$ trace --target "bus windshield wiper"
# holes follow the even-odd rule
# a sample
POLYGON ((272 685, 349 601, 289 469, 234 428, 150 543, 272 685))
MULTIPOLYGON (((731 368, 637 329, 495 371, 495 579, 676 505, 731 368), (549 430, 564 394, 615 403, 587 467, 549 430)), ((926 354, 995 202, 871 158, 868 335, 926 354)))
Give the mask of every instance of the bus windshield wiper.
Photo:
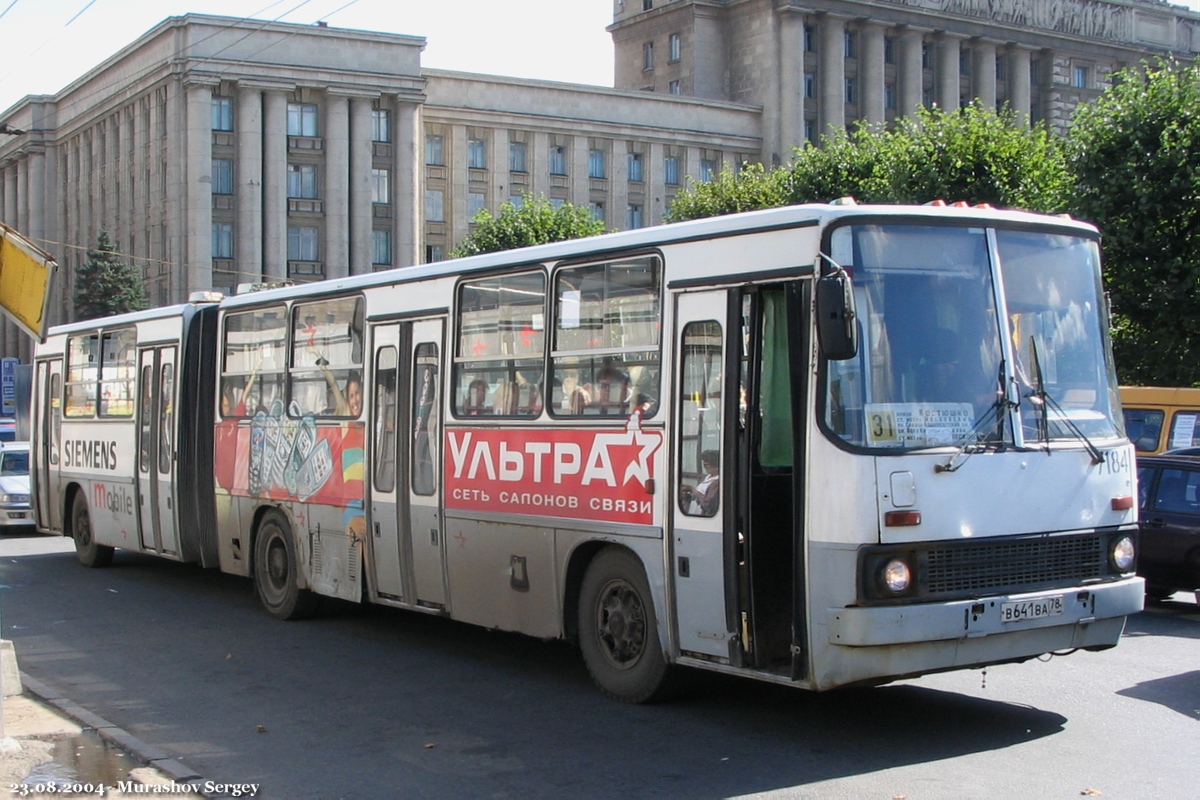
POLYGON ((1053 409, 1057 417, 1057 421, 1061 421, 1072 435, 1083 443, 1094 464, 1104 463, 1105 456, 1078 427, 1069 417, 1059 404, 1046 390, 1040 360, 1040 355, 1035 337, 1031 336, 1030 339, 1036 387, 1027 397, 1038 402, 1040 407, 1038 425, 1039 437, 1045 444, 1046 453, 1050 455, 1049 410, 1053 409))
POLYGON ((1016 406, 1008 398, 1005 388, 1006 382, 1006 365, 1002 359, 999 369, 997 398, 962 438, 962 443, 946 463, 935 465, 935 472, 955 472, 964 464, 969 456, 978 453, 1003 450, 1005 446, 1003 433, 1004 429, 1004 420, 1009 409, 1016 406), (995 424, 993 434, 981 440, 977 435, 992 420, 995 424))

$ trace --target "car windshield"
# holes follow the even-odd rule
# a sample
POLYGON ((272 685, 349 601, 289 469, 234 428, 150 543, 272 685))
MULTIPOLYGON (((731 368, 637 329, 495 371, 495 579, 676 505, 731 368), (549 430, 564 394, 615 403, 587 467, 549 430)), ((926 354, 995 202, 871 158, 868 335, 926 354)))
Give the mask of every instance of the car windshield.
POLYGON ((6 476, 29 475, 29 457, 27 452, 6 452, 0 455, 0 475, 6 476))
POLYGON ((1095 241, 1076 236, 995 229, 893 223, 841 227, 831 234, 831 257, 852 275, 862 342, 856 359, 826 362, 824 420, 831 431, 849 444, 872 448, 907 449, 979 442, 1016 443, 1004 398, 1018 399, 1023 443, 1077 438, 1079 430, 1088 436, 1116 436, 1122 429, 1115 381, 1101 310, 1098 251, 1095 241))

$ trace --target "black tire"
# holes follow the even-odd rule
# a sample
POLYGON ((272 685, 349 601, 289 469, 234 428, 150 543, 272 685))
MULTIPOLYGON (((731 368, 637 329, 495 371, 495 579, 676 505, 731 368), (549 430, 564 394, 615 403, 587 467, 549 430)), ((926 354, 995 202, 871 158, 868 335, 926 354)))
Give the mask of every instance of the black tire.
POLYGON ((90 514, 85 494, 80 490, 74 497, 71 516, 71 529, 78 560, 85 566, 92 568, 108 567, 111 563, 114 553, 114 547, 101 545, 95 541, 90 523, 90 514))
POLYGON ((578 615, 580 647, 589 672, 599 689, 612 699, 628 703, 652 702, 664 698, 667 687, 668 665, 660 644, 649 585, 640 562, 630 551, 610 546, 601 551, 587 568, 580 590, 578 615))
POLYGON ((1175 595, 1175 590, 1159 586, 1154 586, 1147 583, 1145 591, 1147 597, 1154 601, 1164 601, 1175 595))
POLYGON ((310 591, 300 588, 297 581, 298 567, 290 526, 278 512, 270 512, 261 521, 255 543, 254 574, 256 589, 260 600, 269 613, 281 620, 292 620, 310 617, 316 612, 319 597, 310 591))

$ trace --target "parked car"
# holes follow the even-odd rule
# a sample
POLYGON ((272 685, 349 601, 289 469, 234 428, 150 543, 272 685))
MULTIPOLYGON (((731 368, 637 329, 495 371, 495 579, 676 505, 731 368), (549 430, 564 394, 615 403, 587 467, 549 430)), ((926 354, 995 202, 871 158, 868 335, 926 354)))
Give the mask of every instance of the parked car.
POLYGON ((1200 455, 1163 454, 1156 456, 1138 456, 1140 540, 1137 572, 1146 580, 1148 596, 1163 599, 1178 591, 1200 591, 1200 455))
POLYGON ((0 528, 12 526, 30 527, 35 523, 30 504, 29 442, 2 442, 0 446, 0 528))

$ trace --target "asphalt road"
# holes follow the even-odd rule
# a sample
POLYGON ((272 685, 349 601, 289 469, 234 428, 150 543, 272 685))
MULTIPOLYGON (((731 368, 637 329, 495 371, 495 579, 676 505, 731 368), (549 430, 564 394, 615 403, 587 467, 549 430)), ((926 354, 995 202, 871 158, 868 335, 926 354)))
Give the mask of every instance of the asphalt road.
POLYGON ((628 707, 608 700, 592 687, 575 648, 393 610, 330 602, 317 620, 279 623, 261 610, 248 580, 119 551, 111 568, 91 571, 77 564, 66 539, 12 536, 0 537, 0 623, 15 646, 22 670, 153 745, 169 751, 210 780, 262 784, 267 798, 611 798, 646 797, 1049 798, 1200 798, 1200 609, 1186 595, 1131 619, 1122 644, 1114 650, 929 677, 880 688, 816 694, 707 674, 694 674, 683 698, 656 706, 628 707))

